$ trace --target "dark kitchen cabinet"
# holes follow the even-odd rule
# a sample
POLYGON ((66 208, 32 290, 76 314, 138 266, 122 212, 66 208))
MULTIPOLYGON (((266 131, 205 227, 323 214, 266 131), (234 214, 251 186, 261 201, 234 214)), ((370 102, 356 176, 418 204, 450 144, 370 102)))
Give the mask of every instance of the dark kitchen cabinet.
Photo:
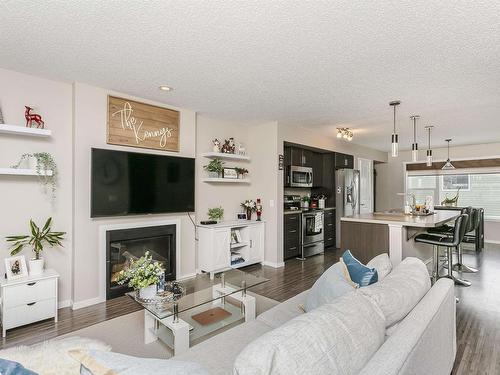
POLYGON ((289 188, 290 184, 290 180, 289 182, 290 176, 290 167, 292 164, 292 147, 288 146, 284 146, 284 160, 283 164, 284 170, 283 168, 284 182, 284 186, 289 188))
POLYGON ((312 155, 313 180, 313 187, 322 187, 323 185, 323 158, 322 154, 314 152, 312 155))
POLYGON ((303 166, 303 149, 296 147, 290 147, 291 153, 291 165, 296 166, 303 166))
POLYGON ((284 252, 283 256, 284 260, 299 256, 301 252, 300 249, 300 239, 301 217, 301 213, 294 213, 290 214, 284 214, 284 252))
POLYGON ((327 209, 324 213, 324 247, 326 248, 330 247, 335 246, 336 241, 335 240, 335 231, 336 217, 336 213, 335 209, 327 209))
POLYGON ((353 169, 354 167, 354 156, 341 153, 336 152, 338 153, 335 153, 335 168, 338 169, 353 169))

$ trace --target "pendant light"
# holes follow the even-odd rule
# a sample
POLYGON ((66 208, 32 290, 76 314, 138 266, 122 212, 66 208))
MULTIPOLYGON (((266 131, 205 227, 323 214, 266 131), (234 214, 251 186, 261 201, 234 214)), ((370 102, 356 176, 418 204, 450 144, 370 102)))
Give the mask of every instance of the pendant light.
POLYGON ((393 107, 393 132, 391 138, 391 153, 392 157, 397 157, 398 155, 398 135, 396 132, 396 107, 401 104, 401 101, 397 100, 389 102, 391 103, 388 104, 393 107))
POLYGON ((418 160, 418 145, 416 139, 416 123, 418 118, 419 120, 420 116, 418 115, 413 115, 409 117, 413 122, 413 134, 412 153, 412 160, 413 162, 417 162, 418 160))
POLYGON ((442 168, 442 170, 452 170, 456 168, 452 165, 450 158, 450 141, 451 143, 452 139, 447 139, 445 140, 447 143, 447 152, 448 156, 446 162, 442 168))
POLYGON ((426 165, 431 168, 433 161, 431 145, 431 131, 433 127, 432 125, 429 125, 424 128, 428 131, 428 148, 426 154, 426 165))

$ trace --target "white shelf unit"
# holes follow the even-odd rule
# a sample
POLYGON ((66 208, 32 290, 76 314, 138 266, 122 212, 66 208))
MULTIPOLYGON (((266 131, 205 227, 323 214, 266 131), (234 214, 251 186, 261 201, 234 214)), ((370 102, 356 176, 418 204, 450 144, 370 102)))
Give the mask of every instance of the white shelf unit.
POLYGON ((232 154, 226 153, 210 152, 206 152, 201 154, 203 155, 202 156, 207 158, 214 159, 224 159, 242 161, 250 161, 250 157, 245 155, 232 154))
POLYGON ((203 181, 209 183, 232 183, 249 184, 251 180, 247 179, 238 179, 218 178, 204 178, 203 181))
POLYGON ((50 137, 52 132, 47 129, 42 129, 32 128, 21 126, 16 125, 0 124, 0 134, 9 134, 26 136, 41 137, 50 137))
POLYGON ((231 222, 199 226, 198 257, 198 268, 202 271, 213 273, 233 268, 239 268, 264 261, 264 249, 265 223, 262 221, 242 221, 240 222, 231 222), (237 244, 231 242, 231 233, 234 229, 240 231, 241 242, 237 244), (231 260, 241 256, 245 261, 235 264, 231 264, 231 260))
MULTIPOLYGON (((32 169, 10 168, 0 168, 0 175, 7 175, 28 176, 37 176, 38 174, 36 170, 37 169, 32 169)), ((52 176, 54 171, 50 170, 44 170, 46 171, 41 171, 41 175, 44 176, 52 176)))

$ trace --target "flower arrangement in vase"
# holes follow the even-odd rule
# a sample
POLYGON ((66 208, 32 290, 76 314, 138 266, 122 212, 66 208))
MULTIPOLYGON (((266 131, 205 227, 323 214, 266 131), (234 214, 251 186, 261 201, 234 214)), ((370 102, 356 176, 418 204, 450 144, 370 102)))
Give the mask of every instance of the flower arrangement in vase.
POLYGON ((43 273, 44 265, 44 260, 41 255, 45 245, 56 246, 62 246, 61 240, 62 241, 66 232, 58 232, 52 231, 52 218, 50 216, 41 229, 31 218, 29 223, 30 229, 30 234, 28 235, 6 236, 6 242, 13 242, 10 251, 11 257, 17 254, 22 250, 25 245, 32 245, 35 256, 29 261, 30 275, 37 275, 43 273))
POLYGON ((136 298, 145 301, 153 299, 156 295, 157 291, 157 285, 160 281, 162 275, 165 271, 161 263, 153 260, 148 250, 142 257, 136 260, 131 260, 129 268, 119 271, 117 279, 117 283, 121 285, 127 283, 127 285, 136 291, 136 298))
POLYGON ((240 167, 236 167, 234 168, 237 174, 239 179, 244 179, 246 175, 249 171, 245 168, 240 167))
POLYGON ((245 200, 245 201, 241 203, 241 207, 246 210, 247 220, 251 220, 252 213, 256 211, 256 203, 252 200, 245 200))

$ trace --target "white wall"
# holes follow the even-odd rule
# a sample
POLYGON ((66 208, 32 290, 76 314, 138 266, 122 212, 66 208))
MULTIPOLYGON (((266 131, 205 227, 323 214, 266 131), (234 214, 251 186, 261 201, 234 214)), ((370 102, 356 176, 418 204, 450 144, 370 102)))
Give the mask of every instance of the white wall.
POLYGON ((167 107, 165 104, 150 101, 75 82, 74 87, 74 185, 74 259, 73 263, 74 275, 74 302, 77 307, 81 307, 105 299, 100 293, 104 280, 99 280, 99 264, 105 260, 99 252, 98 229, 100 225, 133 222, 142 222, 172 218, 179 218, 181 222, 181 255, 180 268, 177 277, 195 274, 195 251, 194 228, 187 214, 175 215, 144 215, 111 219, 107 218, 90 219, 90 159, 92 147, 106 148, 147 153, 166 154, 189 157, 196 157, 196 112, 180 108, 170 107, 181 112, 180 123, 180 152, 168 152, 106 145, 107 95, 114 95, 144 102, 159 106, 167 107))
MULTIPOLYGON (((388 153, 388 163, 376 164, 375 168, 377 172, 376 187, 376 199, 378 211, 394 208, 402 208, 404 197, 397 194, 405 192, 405 162, 411 162, 411 151, 400 151, 398 158, 393 158, 388 153)), ((497 157, 500 155, 500 143, 491 143, 487 144, 450 147, 450 160, 497 157)), ((485 222, 485 239, 491 241, 500 241, 500 222, 492 221, 485 222)), ((433 149, 434 161, 444 161, 447 157, 447 148, 433 149)), ((425 159, 425 150, 420 150, 419 159, 423 162, 425 159)))
POLYGON ((276 193, 277 185, 273 183, 273 179, 277 178, 277 149, 276 145, 277 129, 276 123, 259 124, 223 121, 213 119, 198 115, 197 120, 197 159, 196 163, 198 178, 197 183, 196 206, 199 220, 206 220, 208 208, 222 206, 224 210, 224 220, 235 220, 237 212, 243 212, 239 204, 245 200, 260 198, 263 205, 263 218, 266 222, 265 260, 268 264, 276 266, 276 205, 270 206, 270 200, 276 201, 276 193), (225 161, 225 166, 230 167, 240 166, 249 169, 250 184, 213 184, 200 181, 208 174, 203 168, 210 160, 201 156, 202 153, 212 151, 212 140, 217 137, 221 142, 233 136, 236 143, 242 142, 251 161, 225 161), (275 159, 276 163, 270 162, 275 159))
MULTIPOLYGON (((28 222, 31 217, 39 224, 43 224, 48 217, 52 216, 54 221, 53 229, 67 232, 64 248, 46 248, 43 254, 48 267, 53 268, 61 275, 59 301, 64 305, 68 305, 71 298, 72 219, 72 88, 71 84, 49 80, 6 70, 0 68, 0 105, 6 124, 25 126, 24 106, 29 105, 35 108, 35 112, 41 114, 45 122, 45 126, 53 132, 51 138, 41 138, 0 134, 0 167, 9 167, 17 162, 23 153, 48 152, 52 154, 58 166, 59 176, 59 185, 57 189, 57 199, 53 206, 49 197, 42 192, 37 177, 15 176, 0 176, 0 248, 1 252, 0 275, 4 274, 4 258, 9 256, 8 245, 4 240, 5 235, 29 234, 28 222)), ((28 259, 32 257, 31 248, 26 248, 22 253, 28 259)))

